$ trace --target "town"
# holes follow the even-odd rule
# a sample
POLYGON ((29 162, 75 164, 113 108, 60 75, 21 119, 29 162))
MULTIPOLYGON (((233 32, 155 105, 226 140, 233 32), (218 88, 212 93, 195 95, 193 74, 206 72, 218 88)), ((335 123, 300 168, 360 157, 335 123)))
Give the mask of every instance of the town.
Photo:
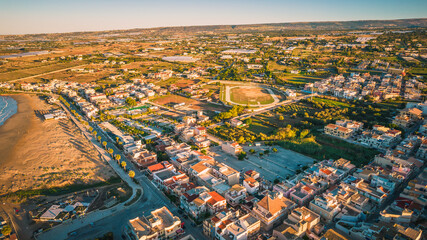
MULTIPOLYGON (((427 159, 426 44, 427 39, 425 29, 377 29, 370 31, 355 31, 347 30, 282 33, 278 30, 240 31, 176 33, 165 40, 163 35, 151 35, 144 32, 110 33, 94 32, 68 37, 31 35, 24 41, 1 35, 1 49, 39 48, 44 51, 0 55, 0 93, 10 95, 28 95, 43 103, 44 109, 32 112, 41 124, 60 125, 64 129, 76 128, 70 135, 79 135, 80 148, 88 147, 108 171, 109 180, 89 185, 63 185, 50 191, 26 192, 19 190, 4 195, 6 200, 19 198, 22 204, 2 214, 2 237, 13 239, 155 239, 282 240, 287 239, 424 239, 427 226, 427 171, 425 167, 427 159)), ((55 169, 46 168, 42 174, 55 174, 55 169)))

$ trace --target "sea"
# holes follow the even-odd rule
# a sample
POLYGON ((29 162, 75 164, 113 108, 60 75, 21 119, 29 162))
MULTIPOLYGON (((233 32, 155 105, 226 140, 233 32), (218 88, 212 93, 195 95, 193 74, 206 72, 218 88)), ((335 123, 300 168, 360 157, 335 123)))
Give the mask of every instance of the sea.
POLYGON ((17 112, 17 103, 13 98, 4 96, 0 96, 0 126, 4 124, 5 121, 17 112))

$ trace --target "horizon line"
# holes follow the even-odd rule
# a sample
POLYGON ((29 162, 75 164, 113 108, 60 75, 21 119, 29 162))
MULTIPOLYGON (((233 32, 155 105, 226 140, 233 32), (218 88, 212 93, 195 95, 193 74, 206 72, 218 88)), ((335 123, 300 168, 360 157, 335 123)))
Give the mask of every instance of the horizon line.
MULTIPOLYGON (((278 24, 295 23, 317 23, 340 22, 352 22, 375 21, 387 21, 410 20, 427 20, 427 17, 421 17, 423 18, 416 17, 418 18, 400 18, 394 19, 396 18, 388 19, 366 19, 344 20, 330 20, 308 21, 298 21, 292 22, 294 21, 280 22, 271 22, 249 23, 227 24, 217 24, 195 25, 186 25, 164 26, 143 27, 131 28, 105 29, 101 30, 84 30, 80 31, 60 32, 55 32, 33 33, 9 34, 0 34, 0 36, 14 36, 37 35, 62 34, 85 33, 105 32, 110 31, 118 31, 141 30, 146 30, 162 28, 168 28, 191 27, 199 27, 222 26, 238 26, 269 25, 278 24)), ((314 31, 312 30, 305 30, 308 31, 314 31)), ((339 31, 338 29, 334 31, 339 31)))

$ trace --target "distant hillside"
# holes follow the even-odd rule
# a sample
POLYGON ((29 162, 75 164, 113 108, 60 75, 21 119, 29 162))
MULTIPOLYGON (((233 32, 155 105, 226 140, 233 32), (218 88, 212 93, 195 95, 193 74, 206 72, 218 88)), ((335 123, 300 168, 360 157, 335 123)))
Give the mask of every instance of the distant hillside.
POLYGON ((145 35, 152 36, 156 34, 159 35, 184 34, 207 33, 231 33, 254 32, 279 31, 291 30, 306 31, 341 31, 364 30, 392 29, 427 28, 427 18, 419 18, 417 19, 378 20, 341 21, 307 22, 281 23, 259 24, 233 25, 218 25, 196 26, 161 27, 159 28, 142 28, 123 30, 116 30, 89 32, 78 32, 68 33, 46 34, 18 35, 9 35, 10 38, 27 36, 38 37, 79 37, 98 36, 105 37, 123 35, 135 36, 138 35, 145 35))
POLYGON ((186 31, 190 32, 211 31, 215 32, 218 31, 244 31, 267 30, 273 31, 282 30, 361 30, 384 29, 411 28, 427 28, 427 18, 422 18, 420 19, 409 19, 387 20, 371 20, 349 21, 337 21, 315 22, 306 22, 284 23, 259 24, 241 25, 223 25, 201 26, 176 27, 160 28, 152 28, 151 30, 162 32, 167 31, 186 31))

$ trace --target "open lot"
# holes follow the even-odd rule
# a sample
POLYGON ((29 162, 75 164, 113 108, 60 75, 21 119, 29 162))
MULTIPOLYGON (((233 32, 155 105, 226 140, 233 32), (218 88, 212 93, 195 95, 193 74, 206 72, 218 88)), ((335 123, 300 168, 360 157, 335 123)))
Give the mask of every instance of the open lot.
POLYGON ((270 94, 266 89, 257 87, 236 87, 230 89, 230 93, 231 101, 236 103, 245 104, 269 104, 273 102, 274 100, 272 96, 270 94))
POLYGON ((277 178, 285 179, 286 177, 294 175, 296 171, 304 166, 310 166, 315 160, 309 157, 303 155, 277 146, 275 147, 278 151, 275 153, 272 152, 272 147, 267 146, 251 147, 244 146, 244 151, 247 152, 248 159, 241 161, 235 157, 225 153, 222 151, 220 146, 210 148, 213 155, 217 161, 225 163, 237 170, 243 172, 249 170, 254 170, 260 173, 262 177, 270 181, 273 181, 277 178), (270 153, 261 157, 260 158, 259 153, 264 151, 269 149, 270 153), (250 149, 254 149, 255 153, 253 154, 249 153, 250 149))
POLYGON ((168 106, 172 106, 179 103, 185 103, 185 106, 182 107, 177 110, 193 110, 214 111, 222 111, 226 110, 224 106, 214 104, 200 101, 184 97, 179 95, 171 94, 172 95, 168 95, 162 96, 153 100, 153 102, 162 105, 168 106))

